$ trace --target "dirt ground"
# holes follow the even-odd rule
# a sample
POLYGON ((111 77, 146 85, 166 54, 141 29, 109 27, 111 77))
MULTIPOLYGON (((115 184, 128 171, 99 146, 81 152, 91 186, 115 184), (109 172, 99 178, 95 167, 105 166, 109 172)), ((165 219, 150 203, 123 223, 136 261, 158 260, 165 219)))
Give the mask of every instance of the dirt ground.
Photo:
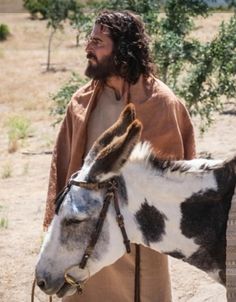
MULTIPOLYGON (((31 286, 34 274, 34 268, 43 235, 42 225, 51 155, 46 153, 52 149, 57 130, 51 126, 53 119, 49 114, 49 107, 51 106, 50 95, 56 92, 61 85, 67 81, 72 71, 82 72, 86 63, 83 48, 75 48, 75 33, 66 25, 64 32, 56 35, 53 47, 53 61, 59 71, 55 72, 45 73, 46 49, 49 32, 44 21, 31 21, 27 14, 0 14, 0 23, 7 23, 12 34, 9 40, 0 44, 0 126, 2 130, 0 134, 0 302, 21 302, 30 301, 31 286), (26 118, 30 121, 30 135, 17 148, 16 152, 9 154, 8 122, 11 117, 16 115, 26 118)), ((205 274, 194 268, 177 260, 171 259, 171 272, 174 302, 222 302, 226 301, 224 288, 213 281, 205 274)), ((198 153, 203 152, 209 152, 215 158, 225 158, 236 153, 236 100, 227 106, 231 114, 217 114, 213 125, 202 138, 198 132, 198 121, 194 120, 196 131, 198 153)), ((227 20, 230 16, 226 13, 218 13, 204 21, 199 19, 195 34, 203 40, 208 40, 212 38, 221 20, 227 20)), ((37 290, 35 301, 47 301, 47 297, 37 290)), ((58 301, 55 297, 53 301, 58 301)))

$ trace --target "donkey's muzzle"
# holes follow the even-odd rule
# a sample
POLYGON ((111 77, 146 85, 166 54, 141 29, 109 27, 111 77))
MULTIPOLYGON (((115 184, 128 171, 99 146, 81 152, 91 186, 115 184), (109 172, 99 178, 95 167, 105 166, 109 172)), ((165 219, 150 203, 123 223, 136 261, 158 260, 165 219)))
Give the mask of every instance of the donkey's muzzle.
POLYGON ((39 280, 36 279, 37 286, 43 291, 45 291, 46 287, 46 281, 43 279, 37 279, 39 280))

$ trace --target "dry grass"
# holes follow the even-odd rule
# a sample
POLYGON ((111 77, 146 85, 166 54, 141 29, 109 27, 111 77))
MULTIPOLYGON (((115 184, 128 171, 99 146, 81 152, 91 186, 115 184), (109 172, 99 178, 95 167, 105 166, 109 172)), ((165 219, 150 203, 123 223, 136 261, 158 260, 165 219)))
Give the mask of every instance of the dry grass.
POLYGON ((24 11, 23 4, 23 0, 0 0, 0 12, 3 13, 17 13, 22 12, 24 11))
POLYGON ((192 35, 195 38, 203 42, 207 42, 212 40, 216 35, 220 25, 222 21, 227 22, 231 17, 233 15, 232 12, 218 12, 212 14, 208 17, 206 18, 200 17, 196 18, 195 23, 195 29, 192 35))
POLYGON ((49 93, 53 93, 69 78, 71 71, 82 71, 85 63, 85 57, 82 48, 74 48, 75 35, 70 27, 65 25, 65 32, 57 32, 53 45, 52 62, 57 64, 55 68, 67 70, 64 72, 44 73, 47 51, 47 43, 49 32, 44 21, 30 20, 28 14, 0 14, 1 21, 9 26, 12 36, 9 40, 0 44, 0 63, 1 67, 0 80, 1 84, 0 103, 4 110, 3 114, 4 116, 10 112, 24 112, 27 116, 31 116, 36 120, 48 119, 48 108, 50 104, 49 97, 49 93))

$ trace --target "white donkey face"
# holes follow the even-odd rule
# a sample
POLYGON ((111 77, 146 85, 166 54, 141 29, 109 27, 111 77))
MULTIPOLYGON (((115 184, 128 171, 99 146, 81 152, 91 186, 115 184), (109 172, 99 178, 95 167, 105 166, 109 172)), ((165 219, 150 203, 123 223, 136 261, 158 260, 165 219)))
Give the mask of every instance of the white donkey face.
MULTIPOLYGON (((88 245, 98 220, 99 214, 102 208, 105 189, 101 189, 97 191, 89 190, 72 185, 61 205, 58 213, 53 220, 43 244, 36 269, 36 279, 39 286, 43 290, 48 294, 57 294, 60 298, 64 295, 73 293, 75 289, 70 289, 69 285, 65 283, 64 275, 67 271, 76 281, 82 281, 94 274, 102 268, 116 261, 125 251, 124 247, 121 240, 117 240, 121 236, 114 217, 113 211, 109 210, 97 242, 91 256, 86 265, 85 269, 80 269, 79 264, 88 245)), ((139 139, 141 130, 141 124, 136 120, 134 120, 134 108, 130 104, 122 113, 120 118, 116 124, 102 135, 95 143, 85 160, 85 164, 74 180, 92 182, 100 182, 119 174, 122 167, 128 158, 135 145, 139 139)))
MULTIPOLYGON (((95 229, 99 214, 102 207, 103 197, 103 191, 96 192, 72 186, 61 206, 58 214, 54 218, 42 248, 39 261, 36 270, 36 274, 37 278, 47 284, 45 292, 49 294, 56 293, 60 296, 69 288, 64 286, 64 273, 69 269, 69 274, 73 276, 75 280, 82 281, 88 278, 90 273, 92 275, 104 266, 109 265, 109 260, 105 256, 111 252, 109 248, 111 237, 108 218, 104 222, 102 230, 97 243, 87 264, 85 269, 80 269, 79 264, 88 245, 92 234, 95 229)), ((113 255, 113 257, 119 257, 119 255, 113 255)))

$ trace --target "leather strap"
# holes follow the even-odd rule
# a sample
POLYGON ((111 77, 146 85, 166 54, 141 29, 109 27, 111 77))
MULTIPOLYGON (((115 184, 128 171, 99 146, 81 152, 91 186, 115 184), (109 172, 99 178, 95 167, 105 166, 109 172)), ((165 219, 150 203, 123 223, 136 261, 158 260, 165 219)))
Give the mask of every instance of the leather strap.
POLYGON ((135 287, 134 298, 134 302, 140 302, 140 246, 139 244, 135 244, 135 287))
POLYGON ((79 262, 79 267, 82 269, 84 269, 86 265, 88 260, 92 253, 94 249, 100 234, 105 220, 110 203, 112 196, 112 195, 108 188, 104 201, 103 206, 100 212, 99 217, 97 221, 95 229, 91 236, 90 241, 85 251, 80 263, 79 262))
POLYGON ((55 214, 58 215, 59 210, 62 203, 65 197, 70 189, 71 186, 69 182, 59 193, 56 197, 55 202, 55 214))
MULTIPOLYGON (((129 240, 126 232, 124 223, 124 219, 120 211, 119 203, 117 195, 118 186, 117 181, 113 178, 106 181, 95 183, 91 182, 77 181, 71 178, 67 185, 58 195, 55 202, 56 210, 55 208, 55 213, 58 214, 61 205, 66 195, 70 189, 72 185, 78 186, 90 190, 98 190, 102 188, 106 188, 105 199, 104 197, 103 205, 101 210, 94 230, 92 234, 88 245, 85 251, 79 264, 80 269, 84 269, 87 263, 87 262, 93 251, 100 235, 108 210, 111 200, 113 200, 116 213, 116 219, 119 226, 120 227, 127 253, 131 252, 130 244, 130 240, 129 240)), ((65 276, 66 282, 72 285, 76 285, 80 292, 82 292, 82 288, 80 282, 75 281, 66 271, 65 276)))
POLYGON ((125 227, 123 215, 121 214, 118 200, 117 193, 117 188, 115 187, 116 183, 115 183, 112 191, 114 195, 114 206, 116 213, 116 219, 119 226, 120 227, 123 238, 123 241, 125 245, 127 253, 129 253, 131 252, 130 241, 128 238, 125 227))

